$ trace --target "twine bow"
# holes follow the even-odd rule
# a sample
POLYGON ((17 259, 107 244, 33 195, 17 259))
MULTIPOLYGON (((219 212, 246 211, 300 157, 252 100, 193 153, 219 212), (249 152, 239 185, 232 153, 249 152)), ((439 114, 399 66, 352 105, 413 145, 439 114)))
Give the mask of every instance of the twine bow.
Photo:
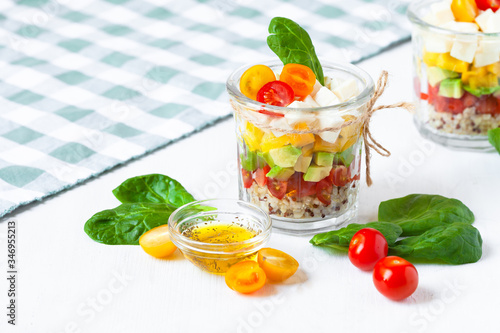
POLYGON ((371 150, 372 149, 382 156, 387 157, 392 154, 372 137, 369 127, 370 119, 375 112, 382 109, 403 108, 409 111, 413 111, 414 107, 411 103, 404 102, 374 107, 374 105, 378 99, 383 93, 387 85, 388 77, 388 71, 383 71, 378 79, 376 88, 372 97, 366 104, 366 111, 359 117, 355 119, 346 121, 339 126, 310 130, 306 130, 286 129, 263 124, 257 124, 254 119, 249 119, 249 117, 244 114, 237 105, 231 101, 234 109, 236 113, 262 130, 270 130, 279 132, 283 132, 287 134, 305 134, 310 133, 317 134, 329 131, 339 131, 343 128, 355 124, 361 124, 363 131, 363 138, 366 148, 365 156, 366 168, 366 182, 368 186, 371 186, 373 182, 371 178, 370 170, 371 150))

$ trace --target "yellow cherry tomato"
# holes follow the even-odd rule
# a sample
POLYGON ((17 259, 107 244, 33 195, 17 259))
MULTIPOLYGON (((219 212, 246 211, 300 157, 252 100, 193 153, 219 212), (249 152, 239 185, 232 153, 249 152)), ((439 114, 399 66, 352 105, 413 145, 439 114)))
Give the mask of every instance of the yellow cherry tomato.
POLYGON ((476 4, 475 0, 453 0, 451 4, 451 9, 454 15, 456 20, 462 22, 474 22, 476 17, 478 14, 478 8, 476 4))
POLYGON ((159 258, 163 258, 168 256, 172 254, 177 248, 171 240, 169 234, 168 225, 163 225, 152 229, 142 235, 139 240, 139 243, 145 252, 154 257, 159 258))
POLYGON ((248 294, 256 291, 262 288, 266 281, 266 275, 263 269, 254 261, 243 261, 231 266, 225 275, 225 281, 228 287, 240 293, 248 294))
POLYGON ((266 83, 277 80, 273 71, 268 66, 262 65, 254 65, 245 71, 242 75, 240 79, 240 90, 242 94, 251 99, 255 101, 258 92, 266 83))
POLYGON ((268 279, 274 282, 280 282, 285 280, 292 276, 297 270, 300 264, 291 256, 279 250, 270 248, 264 248, 258 251, 258 263, 260 267, 264 270, 268 279))

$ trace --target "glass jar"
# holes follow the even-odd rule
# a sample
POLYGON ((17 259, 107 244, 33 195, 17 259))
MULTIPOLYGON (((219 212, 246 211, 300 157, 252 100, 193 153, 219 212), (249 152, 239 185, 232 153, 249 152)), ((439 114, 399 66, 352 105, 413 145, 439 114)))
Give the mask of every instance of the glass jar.
MULTIPOLYGON (((363 137, 362 133, 363 123, 360 117, 366 112, 368 103, 374 92, 374 86, 371 77, 365 72, 353 65, 330 63, 322 61, 326 85, 335 82, 351 82, 358 92, 346 102, 330 106, 310 108, 292 108, 267 105, 248 98, 241 93, 239 87, 240 77, 251 65, 241 67, 232 73, 227 81, 227 88, 235 117, 238 148, 238 159, 240 171, 239 182, 239 199, 255 204, 270 214, 275 228, 291 233, 308 233, 340 226, 357 216, 357 208, 363 137)), ((270 67, 278 76, 284 66, 280 61, 261 63, 270 67)))
POLYGON ((426 22, 432 5, 444 1, 426 0, 412 3, 408 10, 408 16, 413 25, 412 31, 414 87, 417 110, 414 120, 420 132, 423 136, 447 147, 465 150, 480 150, 487 151, 494 150, 487 140, 487 130, 500 127, 500 87, 498 79, 500 75, 500 33, 466 32, 457 32, 446 28, 453 29, 456 24, 452 22, 441 27, 426 22))

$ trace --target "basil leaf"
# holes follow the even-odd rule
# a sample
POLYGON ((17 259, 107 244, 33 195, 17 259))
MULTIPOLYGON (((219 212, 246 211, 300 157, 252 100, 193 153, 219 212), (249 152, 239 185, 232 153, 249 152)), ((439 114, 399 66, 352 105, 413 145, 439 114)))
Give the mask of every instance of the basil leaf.
POLYGON ((468 223, 453 223, 453 224, 436 227, 429 230, 419 236, 409 237, 396 242, 395 246, 391 247, 389 253, 398 256, 443 261, 450 264, 457 265, 476 262, 482 257, 482 239, 479 231, 468 223))
POLYGON ((128 179, 112 191, 113 193, 118 200, 123 203, 136 203, 140 202, 159 203, 165 203, 173 206, 177 208, 185 204, 195 201, 194 197, 177 181, 167 176, 159 174, 152 174, 148 175, 140 176, 128 179))
POLYGON ((115 208, 98 212, 85 223, 84 229, 89 237, 98 242, 111 245, 137 245, 141 235, 152 228, 169 223, 168 219, 171 213, 177 208, 167 204, 151 203, 125 203, 115 208))
POLYGON ((289 19, 281 17, 276 17, 271 20, 269 27, 269 33, 271 34, 267 39, 267 43, 271 50, 279 57, 283 64, 294 63, 308 66, 314 73, 319 82, 324 86, 324 77, 322 67, 318 59, 310 37, 306 31, 296 23, 289 19))
POLYGON ((419 235, 437 226, 458 222, 462 222, 472 224, 474 221, 474 216, 470 209, 457 199, 452 199, 437 195, 412 194, 405 197, 390 200, 382 202, 379 206, 378 220, 382 221, 395 223, 401 226, 403 230, 402 236, 410 236, 419 235))
POLYGON ((310 241, 311 244, 318 246, 348 247, 351 240, 355 233, 364 228, 372 228, 381 232, 386 239, 389 245, 394 244, 402 232, 402 228, 396 224, 383 222, 372 222, 365 224, 351 224, 341 229, 318 234, 313 237, 310 241))
POLYGON ((495 128, 497 129, 492 129, 488 131, 488 137, 489 141, 495 148, 498 152, 499 154, 500 152, 500 128, 495 128))

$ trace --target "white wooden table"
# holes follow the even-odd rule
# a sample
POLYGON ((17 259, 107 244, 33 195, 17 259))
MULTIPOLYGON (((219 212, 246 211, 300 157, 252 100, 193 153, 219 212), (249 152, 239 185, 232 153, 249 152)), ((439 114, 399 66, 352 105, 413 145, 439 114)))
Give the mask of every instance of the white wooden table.
MULTIPOLYGON (((393 153, 389 159, 373 155, 372 170, 374 184, 370 189, 363 185, 360 190, 359 222, 376 220, 378 204, 384 200, 414 193, 434 193, 462 200, 476 215, 475 225, 481 232, 484 242, 483 258, 476 264, 459 266, 417 265, 421 282, 415 294, 404 302, 393 302, 380 295, 374 287, 369 273, 362 272, 352 266, 347 257, 329 253, 308 243, 309 237, 297 237, 273 233, 268 245, 290 253, 301 263, 298 273, 284 284, 267 284, 261 291, 249 296, 239 295, 226 287, 223 277, 202 272, 177 253, 172 260, 158 260, 148 256, 138 246, 105 246, 92 241, 83 231, 84 222, 98 211, 119 205, 110 191, 129 177, 152 173, 163 173, 177 179, 197 197, 237 197, 237 175, 234 167, 236 145, 233 120, 229 119, 197 134, 48 199, 19 210, 0 223, 2 241, 0 262, 3 270, 6 258, 5 241, 6 221, 15 217, 18 227, 18 325, 14 328, 5 324, 7 279, 0 279, 0 297, 2 308, 1 332, 65 332, 373 332, 500 332, 500 292, 499 276, 500 250, 500 159, 499 155, 452 151, 423 140, 416 131, 410 114, 403 110, 383 110, 374 116, 371 129, 376 138, 393 153)), ((390 84, 381 102, 388 103, 412 99, 411 46, 407 43, 360 64, 375 80, 383 68, 390 72, 390 84)))

